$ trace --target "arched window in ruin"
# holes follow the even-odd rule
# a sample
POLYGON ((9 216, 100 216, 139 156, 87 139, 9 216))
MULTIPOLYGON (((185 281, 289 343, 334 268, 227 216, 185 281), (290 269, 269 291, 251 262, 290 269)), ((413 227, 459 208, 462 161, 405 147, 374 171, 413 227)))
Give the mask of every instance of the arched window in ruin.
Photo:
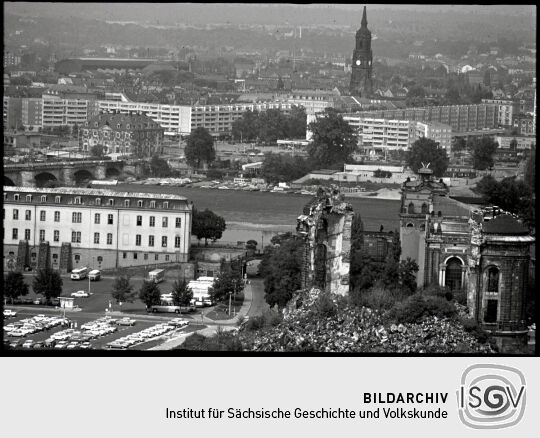
POLYGON ((314 274, 314 278, 313 283, 314 287, 317 287, 324 290, 326 283, 326 270, 327 252, 327 248, 324 244, 319 244, 315 247, 314 274))
POLYGON ((423 214, 427 214, 429 213, 428 209, 428 205, 425 203, 423 203, 421 207, 421 213, 423 214))
POLYGON ((462 290, 462 269, 463 265, 460 259, 456 257, 452 257, 446 262, 445 285, 452 291, 462 290))
POLYGON ((408 228, 414 228, 414 224, 412 223, 407 223, 406 226, 408 228))
POLYGON ((410 214, 414 214, 414 205, 411 201, 408 206, 408 213, 410 214))
POLYGON ((323 217, 317 221, 316 230, 316 239, 319 241, 326 240, 328 235, 328 223, 327 219, 323 217))
POLYGON ((493 266, 488 268, 487 273, 487 281, 486 292, 491 293, 498 293, 499 289, 499 269, 493 266))

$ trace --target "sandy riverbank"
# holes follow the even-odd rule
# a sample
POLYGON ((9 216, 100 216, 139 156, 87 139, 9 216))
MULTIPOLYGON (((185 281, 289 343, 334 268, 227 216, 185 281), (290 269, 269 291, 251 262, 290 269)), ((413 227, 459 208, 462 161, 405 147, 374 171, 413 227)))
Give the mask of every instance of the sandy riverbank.
POLYGON ((364 192, 348 193, 344 193, 346 198, 369 198, 373 199, 394 200, 401 200, 401 189, 391 189, 383 188, 373 192, 364 192))

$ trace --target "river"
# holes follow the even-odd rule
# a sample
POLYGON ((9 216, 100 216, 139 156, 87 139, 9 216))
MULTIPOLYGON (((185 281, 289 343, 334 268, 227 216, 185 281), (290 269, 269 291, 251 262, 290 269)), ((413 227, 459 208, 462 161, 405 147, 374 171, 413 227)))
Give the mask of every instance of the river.
MULTIPOLYGON (((271 238, 278 233, 288 231, 295 232, 296 219, 302 212, 302 208, 312 198, 306 195, 273 193, 267 192, 209 189, 182 187, 174 187, 133 184, 125 184, 106 187, 118 191, 154 193, 166 193, 184 196, 193 202, 197 209, 202 210, 208 208, 226 219, 227 228, 220 241, 235 243, 239 241, 255 240, 262 246, 269 243, 271 238)), ((371 198, 346 198, 356 213, 361 215, 364 225, 364 229, 370 231, 378 231, 383 224, 385 232, 399 228, 399 213, 400 201, 371 198)))

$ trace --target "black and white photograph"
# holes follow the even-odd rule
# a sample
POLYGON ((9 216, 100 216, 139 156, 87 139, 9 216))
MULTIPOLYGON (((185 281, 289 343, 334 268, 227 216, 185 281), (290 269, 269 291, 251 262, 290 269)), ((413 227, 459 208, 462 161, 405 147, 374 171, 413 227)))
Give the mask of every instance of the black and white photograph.
POLYGON ((536 355, 535 220, 536 82, 536 5, 214 3, 116 3, 4 2, 3 149, 3 356, 201 356, 375 355, 398 356, 481 356, 486 363, 497 357, 536 355))

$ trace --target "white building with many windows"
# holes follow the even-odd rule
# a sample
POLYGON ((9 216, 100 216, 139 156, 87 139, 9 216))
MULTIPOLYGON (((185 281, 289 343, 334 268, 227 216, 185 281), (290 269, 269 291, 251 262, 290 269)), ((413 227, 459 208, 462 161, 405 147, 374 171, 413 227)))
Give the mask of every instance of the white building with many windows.
POLYGON ((424 137, 429 138, 437 142, 443 148, 450 152, 452 133, 452 127, 443 123, 433 122, 422 122, 411 120, 405 120, 378 118, 366 118, 356 114, 347 114, 342 117, 346 121, 355 129, 358 137, 358 147, 365 152, 369 150, 371 154, 391 150, 409 150, 413 143, 420 138, 424 137))
POLYGON ((270 109, 277 109, 285 111, 290 111, 292 104, 285 102, 243 103, 230 104, 185 106, 181 105, 165 105, 148 103, 134 102, 108 101, 98 101, 99 111, 103 113, 111 112, 128 113, 139 112, 146 115, 165 129, 165 135, 188 135, 193 130, 199 127, 204 127, 215 137, 231 134, 233 122, 241 118, 246 110, 257 111, 266 111, 270 109))
POLYGON ((185 197, 167 194, 120 192, 98 189, 66 188, 51 189, 4 186, 4 269, 51 266, 64 272, 83 266, 99 269, 106 269, 133 266, 154 265, 162 263, 187 262, 189 254, 192 219, 192 204, 185 197))

